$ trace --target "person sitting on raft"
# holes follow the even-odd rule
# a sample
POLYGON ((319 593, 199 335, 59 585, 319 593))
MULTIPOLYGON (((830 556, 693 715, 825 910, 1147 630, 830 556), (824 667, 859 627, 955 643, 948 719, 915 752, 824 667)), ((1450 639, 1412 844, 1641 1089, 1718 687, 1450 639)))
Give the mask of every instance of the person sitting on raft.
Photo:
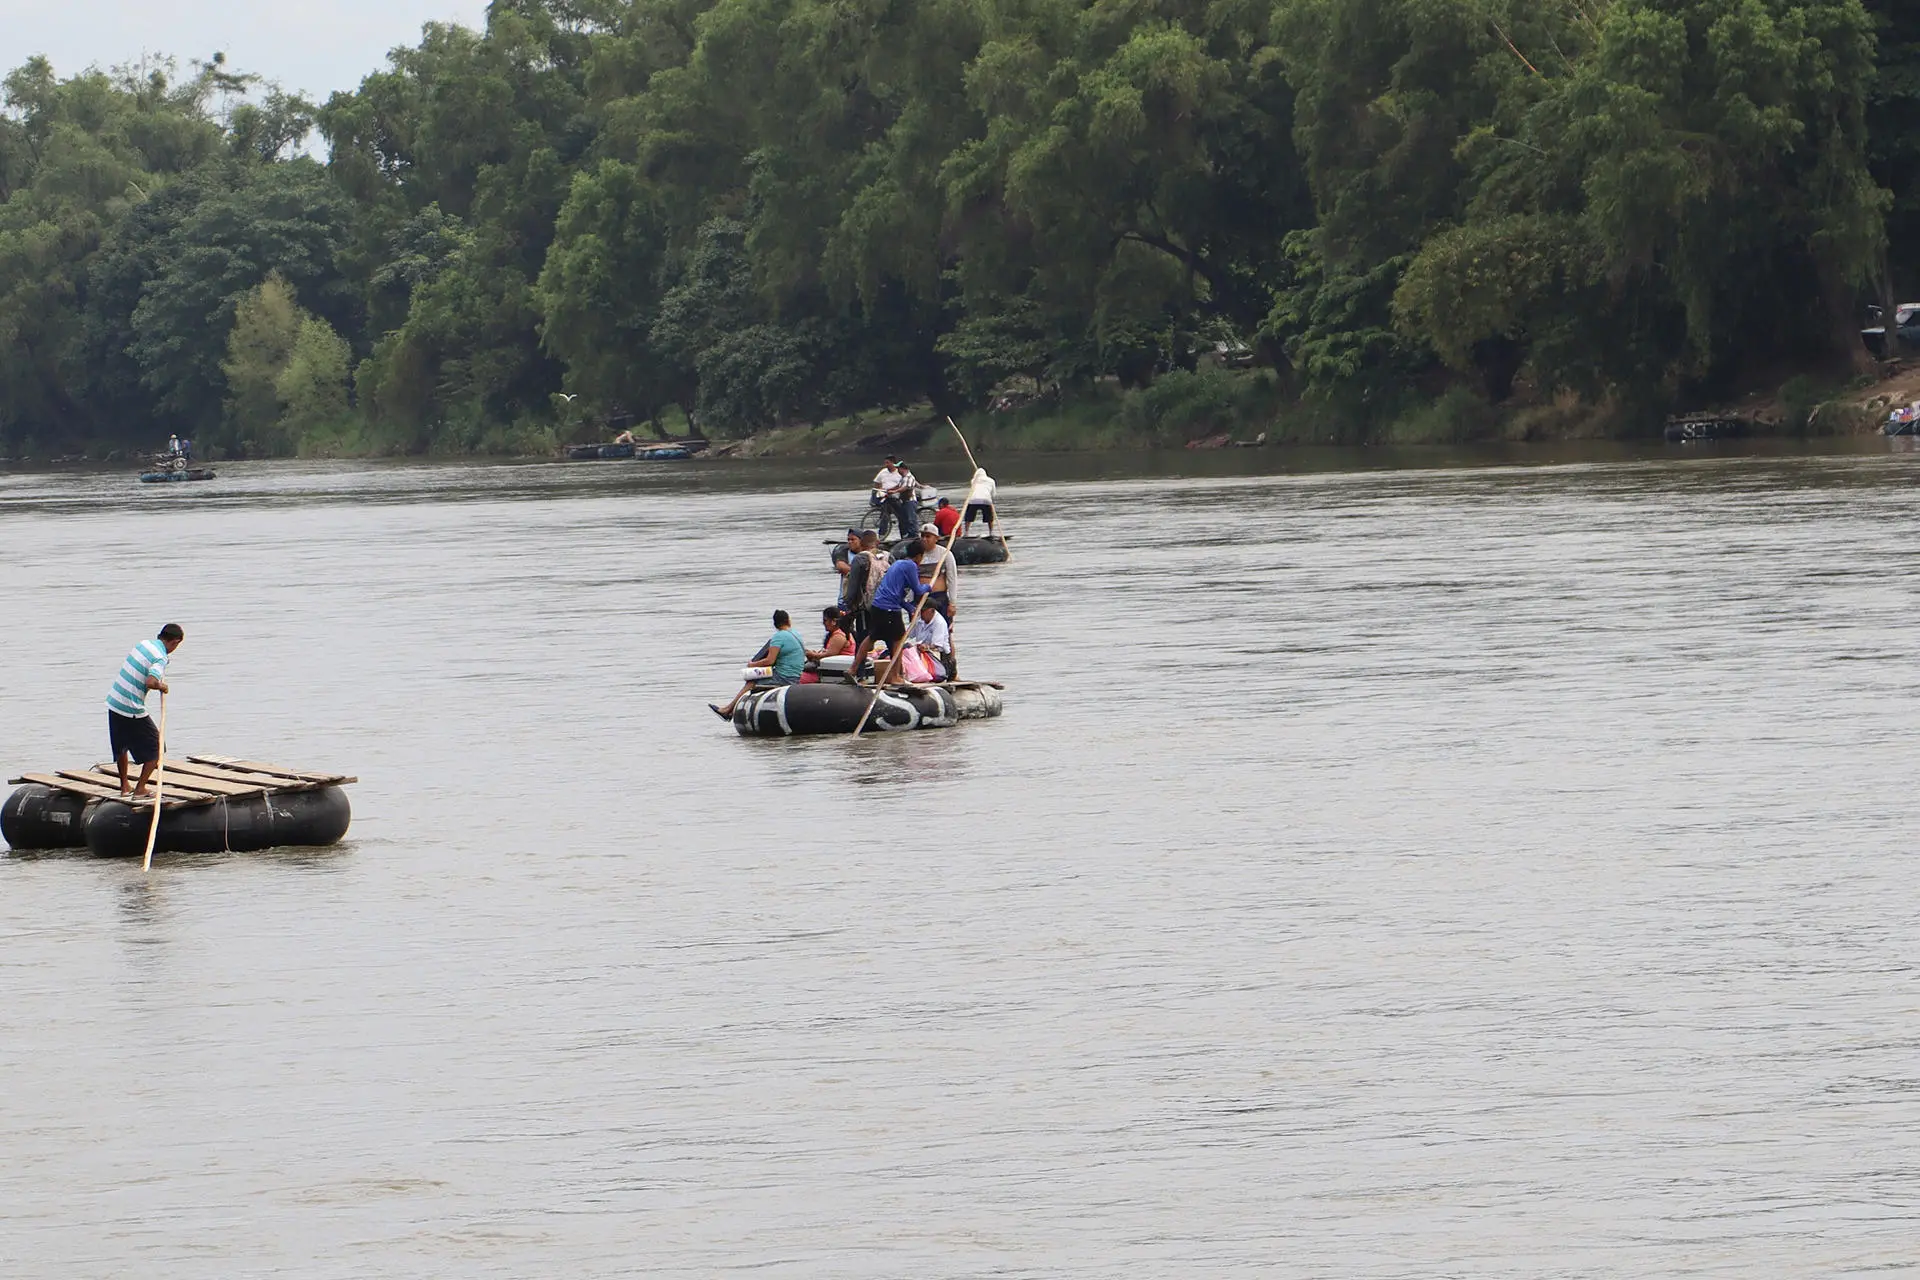
MULTIPOLYGON (((842 611, 836 606, 828 606, 822 613, 822 623, 825 631, 822 648, 818 650, 806 650, 806 657, 810 663, 817 663, 824 659, 848 655, 852 652, 854 645, 852 638, 842 624, 842 611)), ((801 683, 819 683, 818 671, 807 671, 801 678, 801 683)))
POLYGON ((921 602, 914 621, 905 638, 906 645, 916 647, 931 662, 934 681, 948 680, 952 661, 950 647, 950 629, 930 593, 921 602))
POLYGON ((916 604, 927 593, 919 578, 919 566, 910 558, 903 558, 890 564, 875 590, 868 611, 867 625, 868 633, 862 640, 856 654, 853 671, 859 672, 876 641, 886 642, 890 658, 886 671, 875 676, 875 683, 899 683, 898 657, 907 627, 901 611, 916 604))
POLYGON ((802 640, 792 631, 790 615, 784 610, 775 610, 771 618, 776 631, 748 663, 750 668, 769 667, 767 674, 755 676, 723 707, 718 704, 708 704, 723 719, 731 719, 735 707, 741 698, 756 688, 771 688, 798 684, 805 671, 807 657, 802 640))
POLYGON ((950 539, 961 522, 960 512, 954 508, 949 500, 943 497, 938 500, 933 519, 939 537, 943 540, 950 539))
MULTIPOLYGON (((934 603, 949 628, 955 617, 953 598, 957 583, 957 565, 951 551, 941 543, 934 525, 923 526, 917 556, 922 581, 929 590, 928 599, 934 603)), ((956 669, 949 643, 943 643, 942 649, 948 651, 946 666, 950 676, 956 669)))

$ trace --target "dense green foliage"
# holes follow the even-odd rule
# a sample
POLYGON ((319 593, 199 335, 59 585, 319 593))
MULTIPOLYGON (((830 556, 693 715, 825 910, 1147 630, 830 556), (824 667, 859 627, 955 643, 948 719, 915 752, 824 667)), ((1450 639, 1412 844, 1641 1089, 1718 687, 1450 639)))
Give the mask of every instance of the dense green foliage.
POLYGON ((1861 366, 1864 307, 1920 289, 1920 16, 1891 0, 594 0, 494 0, 485 32, 433 24, 352 92, 306 105, 211 62, 180 78, 169 65, 61 78, 38 58, 6 77, 0 147, 0 453, 110 447, 183 432, 214 452, 521 450, 611 421, 659 422, 674 405, 713 435, 927 402, 950 413, 983 408, 1000 388, 1107 403, 1139 429, 1200 433, 1286 405, 1378 429, 1419 405, 1466 423, 1518 399, 1650 407, 1718 395, 1747 380, 1861 366), (1238 389, 1204 371, 1219 352, 1268 370, 1238 389))

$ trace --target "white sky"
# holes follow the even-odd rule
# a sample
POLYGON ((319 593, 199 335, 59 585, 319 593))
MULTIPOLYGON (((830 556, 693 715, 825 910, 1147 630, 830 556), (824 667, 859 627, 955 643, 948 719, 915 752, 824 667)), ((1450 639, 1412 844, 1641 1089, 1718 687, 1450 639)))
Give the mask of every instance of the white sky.
POLYGON ((186 73, 189 60, 225 50, 231 69, 258 74, 323 102, 329 91, 355 88, 363 76, 383 65, 389 48, 417 43, 421 26, 429 20, 456 21, 475 28, 484 24, 485 0, 0 0, 0 68, 9 71, 37 53, 46 55, 63 78, 96 64, 103 68, 136 61, 144 54, 172 54, 186 73))

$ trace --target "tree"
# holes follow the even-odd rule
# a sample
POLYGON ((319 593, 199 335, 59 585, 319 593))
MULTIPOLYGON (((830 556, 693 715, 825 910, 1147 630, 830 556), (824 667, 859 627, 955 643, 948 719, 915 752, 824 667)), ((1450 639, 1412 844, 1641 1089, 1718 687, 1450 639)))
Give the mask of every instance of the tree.
POLYGON ((292 288, 275 272, 236 304, 234 321, 227 340, 227 355, 221 366, 227 389, 226 418, 231 440, 268 444, 275 443, 286 402, 279 385, 308 317, 297 305, 292 288))
POLYGON ((350 352, 347 345, 324 320, 310 316, 303 319, 286 363, 275 382, 275 393, 285 408, 279 425, 298 442, 317 430, 340 425, 349 413, 350 352))

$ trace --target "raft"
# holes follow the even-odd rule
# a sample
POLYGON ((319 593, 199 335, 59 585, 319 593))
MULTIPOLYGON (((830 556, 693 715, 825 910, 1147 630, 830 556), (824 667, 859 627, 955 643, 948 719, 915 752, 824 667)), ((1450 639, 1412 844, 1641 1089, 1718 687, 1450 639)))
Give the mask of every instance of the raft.
POLYGON ((624 442, 619 443, 575 445, 567 447, 565 455, 568 461, 582 461, 632 459, 647 460, 683 460, 693 457, 693 450, 688 445, 675 443, 660 443, 656 444, 624 442))
MULTIPOLYGON (((732 721, 741 736, 793 736, 853 733, 873 696, 873 690, 834 679, 819 683, 786 686, 749 692, 736 706, 732 721)), ((889 732, 950 727, 962 720, 992 718, 1002 715, 1003 699, 993 685, 966 681, 938 684, 891 686, 879 694, 866 730, 889 732)))
POLYGON ((141 483, 150 483, 197 481, 216 479, 216 472, 210 468, 189 468, 182 470, 163 470, 143 472, 138 476, 141 483))
POLYGON ((617 443, 576 445, 567 447, 565 453, 567 460, 582 461, 627 459, 634 457, 637 446, 631 442, 617 443))
MULTIPOLYGON (((955 538, 951 548, 956 564, 963 566, 1003 563, 1008 560, 1008 550, 1003 541, 996 537, 963 537, 955 538)), ((891 553, 896 559, 910 556, 918 557, 919 539, 903 539, 892 546, 891 553)))
MULTIPOLYGON (((189 756, 166 760, 160 819, 155 841, 156 852, 249 852, 283 846, 320 846, 339 842, 350 826, 351 808, 342 786, 357 779, 335 774, 310 773, 221 756, 189 756)), ((120 794, 115 767, 103 763, 88 769, 27 774, 11 781, 17 788, 0 807, 0 835, 13 850, 85 848, 101 856, 143 856, 152 813, 151 796, 129 801, 120 794)))

